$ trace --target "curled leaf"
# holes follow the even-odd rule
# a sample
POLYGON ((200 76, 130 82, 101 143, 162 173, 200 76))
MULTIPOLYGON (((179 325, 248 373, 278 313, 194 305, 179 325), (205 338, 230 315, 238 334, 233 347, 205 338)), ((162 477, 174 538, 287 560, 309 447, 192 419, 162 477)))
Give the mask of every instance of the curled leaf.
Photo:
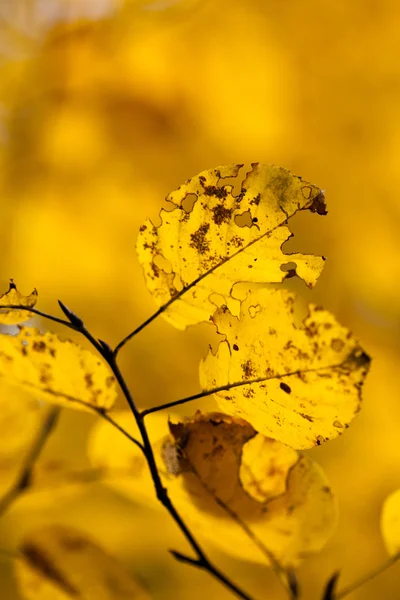
POLYGON ((113 404, 116 397, 116 387, 115 380, 109 368, 95 355, 70 341, 62 341, 54 333, 42 333, 34 328, 21 327, 18 335, 0 335, 0 375, 9 383, 20 386, 46 401, 68 407, 82 410, 86 409, 85 405, 89 405, 103 409, 109 409, 113 404))
POLYGON ((313 447, 341 435, 361 408, 361 389, 370 365, 370 359, 347 329, 339 324, 331 313, 311 304, 308 314, 300 325, 296 325, 293 315, 294 295, 284 290, 259 289, 248 296, 242 304, 240 318, 234 317, 225 306, 217 310, 212 319, 220 334, 227 337, 221 342, 215 355, 210 351, 200 366, 200 379, 203 391, 223 387, 228 388, 215 394, 219 406, 224 412, 246 419, 260 432, 297 449, 313 447))
POLYGON ((320 550, 331 535, 336 525, 336 504, 325 476, 320 468, 309 458, 276 441, 256 433, 249 423, 220 413, 202 414, 198 413, 193 419, 170 425, 172 438, 164 442, 163 455, 170 478, 167 485, 171 495, 188 519, 215 544, 230 553, 245 559, 258 561, 275 560, 284 568, 296 567, 305 555, 320 550))
POLYGON ((14 325, 22 323, 32 318, 33 314, 26 310, 18 310, 18 308, 5 308, 3 307, 11 306, 29 308, 33 308, 37 301, 38 294, 36 288, 29 296, 25 296, 20 293, 12 279, 11 278, 8 291, 0 296, 0 324, 10 325, 14 325))
POLYGON ((76 598, 85 600, 149 600, 149 595, 132 579, 115 558, 108 554, 85 534, 73 528, 59 525, 50 525, 30 533, 21 544, 20 555, 15 561, 15 574, 22 596, 28 600, 70 600, 76 598))
POLYGON ((233 295, 233 284, 241 282, 279 283, 294 273, 281 268, 289 262, 294 262, 296 266, 294 270, 310 287, 314 286, 323 267, 324 259, 313 255, 283 253, 281 247, 292 235, 287 226, 288 219, 301 209, 326 214, 325 201, 320 189, 279 167, 254 163, 246 176, 239 194, 233 196, 233 185, 223 184, 225 178, 236 178, 242 165, 233 164, 202 172, 166 197, 175 207, 170 211, 161 210, 161 225, 156 227, 148 219, 141 228, 137 242, 138 257, 144 271, 146 283, 158 306, 162 306, 185 290, 183 294, 164 312, 165 319, 182 330, 191 324, 207 321, 217 306, 223 303, 237 309, 238 302, 233 295))

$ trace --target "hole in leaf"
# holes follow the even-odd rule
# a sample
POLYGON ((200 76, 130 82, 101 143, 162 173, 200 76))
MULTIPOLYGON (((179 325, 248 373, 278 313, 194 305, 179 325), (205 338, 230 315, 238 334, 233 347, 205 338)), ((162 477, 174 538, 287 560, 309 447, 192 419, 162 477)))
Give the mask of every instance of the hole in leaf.
POLYGON ((240 227, 249 227, 249 228, 253 226, 253 222, 251 214, 252 213, 248 210, 243 213, 235 216, 235 223, 240 227))
POLYGON ((186 213, 188 213, 192 212, 194 205, 198 198, 196 194, 192 193, 191 194, 187 194, 187 196, 182 200, 181 205, 181 206, 186 213))
POLYGON ((153 262, 158 268, 166 273, 172 273, 172 266, 170 262, 163 256, 160 254, 156 254, 153 259, 153 262))

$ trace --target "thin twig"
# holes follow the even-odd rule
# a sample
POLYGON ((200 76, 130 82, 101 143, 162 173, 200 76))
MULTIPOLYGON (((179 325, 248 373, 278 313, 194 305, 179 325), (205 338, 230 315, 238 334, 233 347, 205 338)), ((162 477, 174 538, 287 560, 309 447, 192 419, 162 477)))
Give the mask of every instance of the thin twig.
POLYGON ((354 582, 345 587, 334 595, 334 600, 339 600, 343 598, 357 589, 383 572, 398 561, 400 558, 400 551, 392 556, 383 563, 378 567, 354 582))
POLYGON ((11 505, 26 489, 30 487, 34 465, 39 457, 48 438, 54 429, 56 425, 61 408, 56 406, 50 409, 41 427, 38 435, 32 446, 30 451, 25 460, 20 475, 12 487, 3 497, 0 501, 0 515, 1 517, 11 505))
POLYGON ((194 566, 205 570, 214 576, 217 580, 238 597, 244 600, 252 600, 251 597, 234 583, 211 562, 202 548, 182 518, 169 497, 167 489, 163 485, 156 463, 155 458, 144 419, 136 405, 129 389, 116 361, 116 356, 112 349, 103 341, 95 339, 82 322, 80 329, 82 334, 98 351, 108 364, 117 380, 123 393, 134 416, 141 435, 145 455, 152 478, 156 495, 161 504, 165 507, 177 525, 196 554, 196 558, 191 561, 186 561, 194 566))

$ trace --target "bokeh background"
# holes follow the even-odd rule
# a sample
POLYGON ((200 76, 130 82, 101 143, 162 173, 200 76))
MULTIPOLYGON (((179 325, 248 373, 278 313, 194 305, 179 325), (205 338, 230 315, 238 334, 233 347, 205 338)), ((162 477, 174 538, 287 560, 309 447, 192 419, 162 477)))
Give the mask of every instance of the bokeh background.
MULTIPOLYGON (((400 344, 400 111, 400 4, 392 0, 373 1, 313 0, 274 2, 261 0, 0 0, 0 283, 5 292, 11 276, 25 294, 38 287, 40 309, 56 314, 58 297, 85 319, 92 332, 114 344, 155 310, 146 288, 135 254, 136 233, 145 216, 156 220, 165 195, 200 170, 228 163, 268 162, 283 166, 324 188, 330 214, 324 218, 304 212, 291 220, 295 237, 284 248, 324 254, 329 260, 314 292, 298 282, 290 282, 303 299, 322 304, 353 330, 373 359, 362 412, 342 437, 310 452, 326 471, 339 501, 340 520, 337 532, 321 554, 307 560, 298 572, 305 598, 320 598, 323 583, 339 568, 343 586, 386 560, 386 552, 379 528, 381 505, 388 494, 400 486, 400 344)), ((71 524, 89 532, 143 582, 157 600, 232 597, 205 574, 175 563, 165 549, 186 547, 166 514, 132 503, 97 483, 62 505, 28 506, 18 502, 0 521, 0 596, 12 600, 19 598, 7 552, 12 552, 25 532, 41 524, 52 522, 71 524)), ((122 367, 141 407, 164 402, 198 392, 198 364, 213 336, 207 324, 179 333, 160 318, 128 345, 121 356, 122 367)), ((58 430, 44 453, 48 459, 84 464, 85 444, 93 416, 64 410, 58 430)), ((268 569, 219 554, 209 548, 218 563, 258 598, 279 599, 285 596, 268 569)), ((399 598, 400 568, 399 564, 352 595, 352 599, 399 598)), ((200 401, 180 413, 214 406, 200 401)))

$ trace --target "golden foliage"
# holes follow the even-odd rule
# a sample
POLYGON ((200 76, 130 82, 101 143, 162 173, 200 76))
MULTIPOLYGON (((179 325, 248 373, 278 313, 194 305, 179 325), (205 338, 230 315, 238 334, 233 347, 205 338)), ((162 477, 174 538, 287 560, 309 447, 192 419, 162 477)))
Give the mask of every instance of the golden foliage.
POLYGON ((138 258, 143 268, 147 285, 159 307, 164 305, 185 288, 189 288, 182 298, 178 298, 164 314, 169 322, 181 329, 193 324, 208 320, 218 304, 234 305, 233 286, 239 282, 281 283, 290 273, 281 268, 290 261, 296 263, 296 272, 310 287, 314 286, 323 266, 324 258, 311 255, 284 254, 280 248, 292 235, 285 223, 300 209, 326 214, 324 197, 320 189, 279 167, 254 163, 243 181, 240 194, 233 195, 233 185, 224 184, 224 179, 237 178, 241 165, 229 165, 201 172, 166 197, 174 207, 172 211, 161 210, 162 224, 156 228, 148 219, 141 227, 137 243, 138 258))
POLYGON ((18 385, 40 397, 48 402, 70 407, 78 410, 88 410, 84 405, 89 405, 97 408, 108 409, 113 405, 116 397, 116 384, 109 368, 94 354, 69 341, 61 341, 55 333, 41 333, 38 329, 21 326, 19 333, 15 335, 0 335, 0 374, 10 383, 18 385))
POLYGON ((36 289, 28 296, 23 296, 18 290, 13 280, 10 280, 9 289, 7 292, 0 296, 0 324, 13 325, 22 323, 30 319, 34 314, 25 310, 8 309, 3 307, 12 305, 13 306, 20 306, 26 308, 33 308, 37 301, 38 294, 36 289))
POLYGON ((369 368, 370 359, 347 329, 339 324, 331 313, 313 305, 300 326, 296 325, 293 315, 294 295, 285 290, 260 289, 251 293, 242 304, 240 319, 233 316, 226 307, 219 308, 212 318, 219 334, 226 336, 225 340, 220 342, 216 356, 210 351, 200 365, 200 379, 203 390, 209 390, 225 386, 229 388, 215 394, 216 400, 223 411, 246 419, 261 433, 285 443, 293 448, 302 449, 318 445, 341 434, 361 408, 361 388, 369 368))
POLYGON ((148 600, 149 596, 128 574, 117 561, 83 533, 74 528, 57 525, 51 525, 29 533, 19 548, 20 555, 15 561, 15 572, 19 587, 24 598, 28 600, 70 600, 77 597, 84 600, 148 600))

